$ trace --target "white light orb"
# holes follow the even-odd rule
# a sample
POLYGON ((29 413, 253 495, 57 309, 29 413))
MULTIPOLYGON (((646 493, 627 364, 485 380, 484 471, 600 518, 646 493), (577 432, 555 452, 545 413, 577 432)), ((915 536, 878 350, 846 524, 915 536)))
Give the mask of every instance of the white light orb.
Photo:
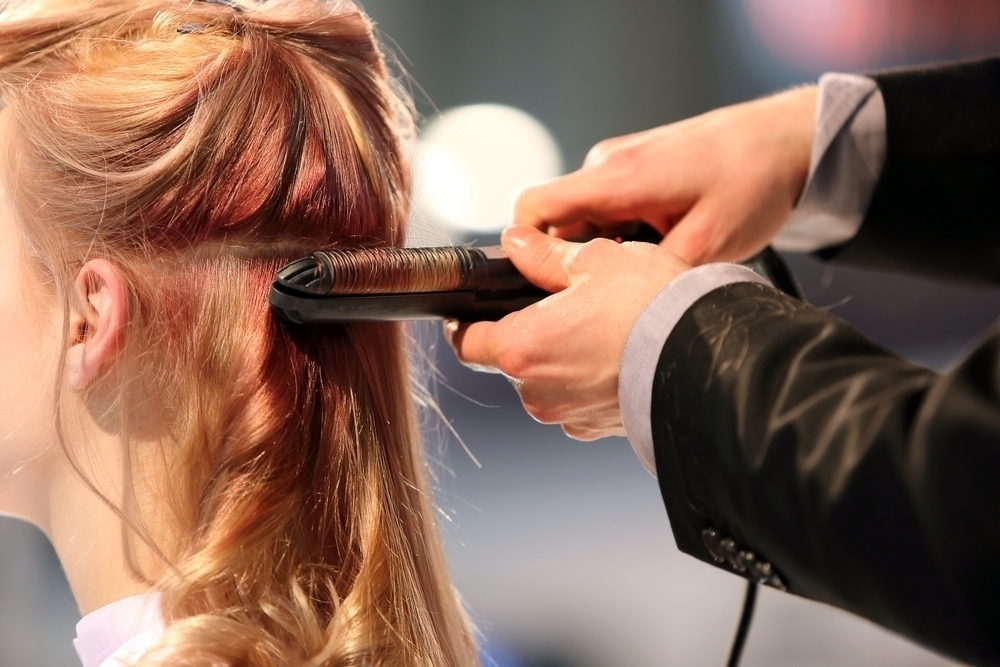
POLYGON ((414 222, 441 226, 453 239, 475 233, 490 234, 498 232, 510 223, 514 196, 523 188, 562 174, 563 163, 559 147, 550 132, 537 120, 525 112, 508 106, 493 104, 478 104, 450 109, 426 125, 417 142, 414 158, 415 178, 414 222))

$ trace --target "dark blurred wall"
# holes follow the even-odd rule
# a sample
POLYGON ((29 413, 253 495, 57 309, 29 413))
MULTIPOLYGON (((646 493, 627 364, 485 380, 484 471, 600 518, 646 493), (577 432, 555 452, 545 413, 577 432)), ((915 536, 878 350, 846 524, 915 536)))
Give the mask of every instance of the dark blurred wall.
POLYGON ((578 167, 590 146, 604 138, 644 129, 695 114, 717 105, 722 98, 715 40, 716 6, 711 2, 684 0, 514 0, 502 2, 470 2, 466 0, 370 0, 364 5, 389 43, 395 42, 409 73, 427 95, 417 94, 420 110, 426 117, 441 109, 469 103, 496 102, 516 106, 536 116, 552 130, 563 149, 568 167, 578 167))

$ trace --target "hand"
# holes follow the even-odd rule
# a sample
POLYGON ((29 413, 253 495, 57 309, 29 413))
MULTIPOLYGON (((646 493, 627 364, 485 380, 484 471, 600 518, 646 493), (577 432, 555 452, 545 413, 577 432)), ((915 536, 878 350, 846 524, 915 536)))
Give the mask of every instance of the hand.
POLYGON ((612 233, 616 223, 643 219, 665 236, 661 245, 695 265, 716 261, 742 261, 762 250, 779 230, 797 200, 808 175, 817 93, 813 86, 718 110, 648 131, 601 142, 591 150, 581 170, 522 192, 515 205, 515 224, 547 229, 560 238, 583 239, 612 233))
POLYGON ((601 238, 584 244, 567 242, 526 226, 506 229, 501 239, 506 253, 526 278, 554 295, 498 321, 463 324, 448 322, 444 329, 460 361, 476 369, 503 373, 513 382, 528 413, 542 423, 560 423, 567 434, 579 440, 591 440, 610 435, 624 435, 618 397, 619 371, 626 342, 635 321, 655 296, 675 277, 691 267, 683 260, 659 246, 642 243, 619 243, 601 238))

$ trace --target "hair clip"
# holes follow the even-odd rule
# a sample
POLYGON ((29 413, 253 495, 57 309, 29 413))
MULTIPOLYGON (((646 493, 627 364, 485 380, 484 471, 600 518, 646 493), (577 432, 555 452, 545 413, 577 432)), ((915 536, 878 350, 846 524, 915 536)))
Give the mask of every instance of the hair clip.
POLYGON ((178 27, 175 31, 179 34, 189 34, 194 33, 201 32, 204 26, 200 24, 190 23, 185 23, 178 27))
POLYGON ((196 0, 204 3, 221 5, 231 9, 237 12, 242 12, 244 9, 239 3, 234 0, 196 0))

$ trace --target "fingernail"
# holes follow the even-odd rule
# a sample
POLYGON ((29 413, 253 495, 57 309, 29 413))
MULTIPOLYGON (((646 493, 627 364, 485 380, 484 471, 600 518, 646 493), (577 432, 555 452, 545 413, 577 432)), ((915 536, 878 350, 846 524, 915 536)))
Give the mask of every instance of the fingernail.
POLYGON ((501 240, 503 245, 508 248, 515 250, 521 250, 526 247, 527 243, 526 235, 531 232, 525 227, 516 226, 505 229, 502 233, 501 240))

